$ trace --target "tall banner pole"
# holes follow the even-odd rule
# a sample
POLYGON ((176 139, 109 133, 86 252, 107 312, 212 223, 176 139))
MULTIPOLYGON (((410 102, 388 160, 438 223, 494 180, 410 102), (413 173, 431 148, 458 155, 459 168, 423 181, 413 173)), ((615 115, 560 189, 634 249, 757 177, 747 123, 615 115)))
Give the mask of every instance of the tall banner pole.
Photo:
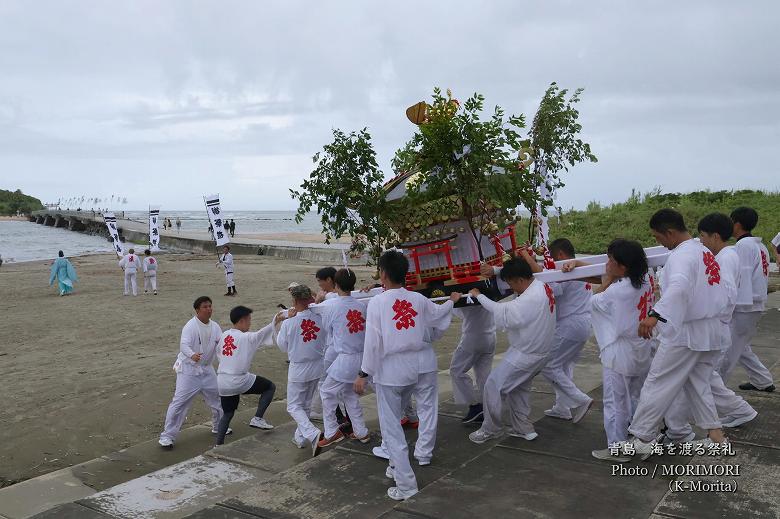
POLYGON ((155 252, 159 251, 160 234, 159 231, 159 218, 160 206, 155 206, 149 205, 149 246, 151 251, 155 252))
POLYGON ((108 232, 112 240, 115 252, 120 259, 123 255, 123 248, 119 238, 118 230, 115 216, 113 212, 106 212, 102 215, 107 226, 108 232))

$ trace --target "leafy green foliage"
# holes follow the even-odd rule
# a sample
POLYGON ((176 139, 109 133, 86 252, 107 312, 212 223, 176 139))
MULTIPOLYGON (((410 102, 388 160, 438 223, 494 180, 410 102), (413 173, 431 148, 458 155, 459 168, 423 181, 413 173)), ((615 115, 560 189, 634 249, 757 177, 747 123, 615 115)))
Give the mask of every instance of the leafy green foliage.
POLYGON ((449 90, 445 97, 439 88, 435 88, 427 114, 427 120, 408 143, 396 153, 392 166, 398 172, 416 171, 419 177, 408 192, 408 204, 417 204, 454 195, 462 208, 464 217, 477 242, 484 235, 493 235, 515 220, 509 210, 521 205, 533 210, 540 203, 543 210, 552 203, 549 199, 540 199, 540 187, 546 176, 548 189, 553 190, 563 186, 558 173, 584 160, 597 161, 589 146, 578 137, 582 127, 578 122, 579 113, 574 106, 580 100, 581 88, 566 100, 567 91, 552 83, 545 93, 526 139, 520 133, 525 127, 524 115, 506 115, 498 105, 488 117, 483 120, 484 96, 476 93, 465 102, 462 109, 449 90), (529 156, 536 160, 530 169, 523 161, 529 156))
POLYGON ((565 237, 570 239, 578 253, 602 254, 611 240, 618 237, 636 240, 646 246, 657 245, 649 230, 648 222, 653 213, 661 208, 670 207, 682 213, 689 229, 694 233, 699 219, 712 212, 721 212, 728 215, 735 207, 746 206, 754 208, 759 214, 759 224, 752 234, 763 237, 766 244, 780 229, 780 194, 751 190, 727 191, 700 191, 688 193, 661 193, 659 187, 648 193, 642 194, 634 190, 628 201, 603 207, 596 202, 591 202, 585 211, 570 210, 561 214, 560 221, 554 217, 549 219, 551 239, 565 237))
POLYGON ((391 217, 382 188, 384 181, 384 175, 377 165, 376 157, 369 132, 365 129, 347 134, 338 129, 333 130, 334 140, 312 157, 316 167, 301 185, 299 190, 290 190, 291 197, 300 201, 295 220, 300 223, 305 215, 315 207, 321 218, 322 230, 326 237, 326 243, 344 236, 352 236, 351 253, 366 253, 376 262, 383 249, 394 244, 395 236, 387 223, 391 217))
POLYGON ((45 209, 40 200, 31 196, 25 195, 18 188, 16 191, 0 190, 0 214, 7 215, 14 215, 18 212, 27 213, 38 210, 45 209))

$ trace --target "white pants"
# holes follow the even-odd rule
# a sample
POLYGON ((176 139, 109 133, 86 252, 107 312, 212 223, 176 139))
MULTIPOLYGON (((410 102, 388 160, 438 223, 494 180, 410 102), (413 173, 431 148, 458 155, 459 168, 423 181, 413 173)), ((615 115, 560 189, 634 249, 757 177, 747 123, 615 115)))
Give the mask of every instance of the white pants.
POLYGON ((483 397, 484 419, 481 429, 492 434, 498 433, 503 429, 502 422, 502 400, 505 400, 510 410, 512 430, 523 434, 534 432, 534 428, 528 417, 530 413, 530 391, 533 378, 540 373, 548 358, 542 357, 537 360, 530 359, 524 367, 518 367, 503 359, 492 371, 485 384, 483 397))
POLYGON ((225 274, 226 280, 226 284, 228 288, 233 287, 235 286, 234 279, 234 273, 232 272, 227 272, 226 270, 225 274))
POLYGON ((642 388, 647 375, 635 376, 625 376, 603 365, 603 416, 605 432, 607 437, 607 445, 628 440, 628 429, 639 401, 642 388))
POLYGON ((417 481, 411 467, 406 439, 400 420, 403 416, 405 396, 413 394, 416 398, 420 420, 417 442, 414 455, 419 460, 430 460, 435 443, 438 415, 438 401, 437 372, 419 374, 418 383, 407 386, 388 386, 375 384, 382 439, 390 457, 390 466, 394 468, 396 486, 403 491, 418 490, 417 481))
POLYGON ((496 334, 490 334, 462 335, 459 343, 451 358, 450 372, 455 402, 461 405, 471 405, 481 403, 484 385, 490 373, 496 345, 496 334), (472 379, 468 371, 473 368, 476 381, 472 379))
POLYGON ((145 292, 151 289, 151 290, 156 291, 157 289, 157 277, 156 272, 150 272, 145 274, 144 279, 144 288, 145 292))
POLYGON ((217 376, 212 367, 199 375, 177 373, 176 386, 175 392, 166 414, 164 430, 161 434, 161 438, 167 438, 174 441, 184 422, 195 397, 200 393, 212 412, 212 426, 215 431, 223 414, 218 389, 217 376))
POLYGON ((720 362, 719 371, 724 382, 728 381, 735 366, 739 363, 747 373, 750 383, 759 389, 763 389, 773 384, 772 375, 753 352, 750 344, 756 333, 761 314, 760 310, 755 312, 734 312, 730 326, 732 345, 725 353, 720 362))
POLYGON ((711 389, 711 377, 715 363, 721 354, 721 351, 694 351, 684 346, 671 346, 661 343, 652 361, 629 432, 643 441, 650 441, 656 438, 661 422, 674 403, 676 398, 683 392, 688 401, 696 425, 705 430, 717 429, 721 428, 711 389))
POLYGON ((549 360, 541 373, 553 386, 556 397, 554 404, 556 408, 569 409, 587 404, 591 399, 575 385, 572 379, 574 365, 582 350, 586 341, 566 338, 556 333, 554 347, 549 360))
MULTIPOLYGON (((742 398, 726 387, 721 377, 716 370, 712 372, 710 380, 710 385, 713 398, 719 418, 726 418, 733 419, 746 417, 754 414, 754 409, 742 398)), ((673 441, 679 441, 690 435, 693 430, 690 425, 691 415, 687 399, 683 395, 679 395, 670 409, 664 419, 667 426, 666 437, 673 441)))
POLYGON ((317 390, 318 384, 318 379, 305 382, 288 382, 287 387, 287 411, 297 424, 297 427, 294 434, 294 440, 300 446, 319 438, 320 434, 320 430, 312 424, 309 417, 312 399, 317 390))
POLYGON ((124 295, 128 295, 131 287, 132 289, 132 293, 135 297, 137 294, 137 275, 135 271, 131 272, 125 271, 124 276, 124 295))
POLYGON ((329 438, 333 437, 338 429, 338 425, 335 414, 336 409, 339 403, 343 403, 349 416, 352 426, 354 434, 358 437, 362 438, 368 434, 368 430, 365 425, 362 409, 359 399, 353 388, 353 383, 348 383, 340 382, 326 375, 320 389, 322 407, 325 437, 329 438))

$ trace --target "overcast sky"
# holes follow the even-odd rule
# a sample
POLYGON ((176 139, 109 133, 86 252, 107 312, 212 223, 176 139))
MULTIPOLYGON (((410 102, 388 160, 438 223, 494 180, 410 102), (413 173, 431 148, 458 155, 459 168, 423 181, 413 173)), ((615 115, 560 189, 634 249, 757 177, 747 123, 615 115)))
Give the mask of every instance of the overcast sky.
POLYGON ((573 168, 557 198, 560 206, 582 208, 592 199, 606 203, 624 200, 634 187, 645 192, 658 184, 666 192, 700 189, 745 188, 780 189, 777 159, 780 136, 780 4, 775 0, 747 2, 706 1, 624 2, 617 1, 387 2, 215 1, 117 2, 1 0, 0 5, 0 188, 22 190, 47 202, 70 196, 127 196, 127 209, 141 209, 154 202, 166 209, 200 209, 203 195, 219 192, 227 209, 295 209, 287 190, 300 184, 312 169, 311 156, 330 140, 332 127, 350 131, 367 125, 387 176, 392 155, 414 132, 404 113, 406 107, 429 96, 434 86, 449 87, 460 100, 478 91, 511 113, 525 113, 530 120, 546 87, 552 80, 567 88, 586 88, 580 107, 584 138, 591 142, 599 163, 573 168))

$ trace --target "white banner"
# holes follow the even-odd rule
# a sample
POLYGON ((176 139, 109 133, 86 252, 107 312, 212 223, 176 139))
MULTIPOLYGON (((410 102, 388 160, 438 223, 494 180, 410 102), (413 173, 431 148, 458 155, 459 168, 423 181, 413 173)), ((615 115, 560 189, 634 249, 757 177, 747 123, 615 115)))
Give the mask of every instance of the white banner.
POLYGON ((204 196, 204 199, 210 223, 213 229, 212 233, 216 244, 218 247, 230 243, 229 234, 225 229, 220 206, 219 194, 214 194, 216 195, 204 196))
POLYGON ((149 206, 149 247, 152 252, 156 252, 159 251, 160 236, 159 227, 159 218, 160 206, 149 206))
POLYGON ((120 259, 123 255, 123 248, 122 244, 119 239, 118 229, 117 227, 116 218, 113 212, 105 212, 103 214, 104 220, 107 226, 109 234, 112 240, 115 252, 120 259))

